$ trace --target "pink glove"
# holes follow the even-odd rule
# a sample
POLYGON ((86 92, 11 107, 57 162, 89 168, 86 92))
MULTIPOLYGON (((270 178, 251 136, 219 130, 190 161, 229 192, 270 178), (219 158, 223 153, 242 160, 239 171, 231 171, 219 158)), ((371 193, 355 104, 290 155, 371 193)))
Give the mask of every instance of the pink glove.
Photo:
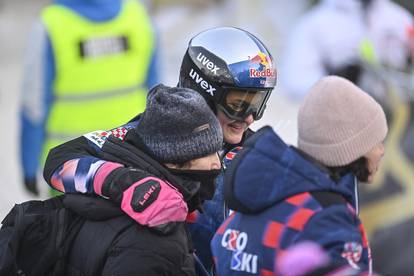
POLYGON ((152 227, 163 225, 172 222, 181 222, 185 221, 188 211, 187 205, 182 195, 177 189, 167 182, 152 176, 143 171, 131 168, 125 168, 120 164, 109 162, 105 162, 98 170, 94 178, 94 190, 96 194, 106 197, 117 204, 120 204, 122 210, 141 225, 152 227))
POLYGON ((154 177, 148 177, 135 183, 130 187, 124 191, 122 200, 121 209, 141 225, 146 225, 153 227, 171 222, 180 222, 185 221, 188 213, 188 209, 182 195, 178 191, 177 189, 168 183, 154 177), (140 206, 144 209, 140 212, 136 212, 137 208, 133 206, 140 206))

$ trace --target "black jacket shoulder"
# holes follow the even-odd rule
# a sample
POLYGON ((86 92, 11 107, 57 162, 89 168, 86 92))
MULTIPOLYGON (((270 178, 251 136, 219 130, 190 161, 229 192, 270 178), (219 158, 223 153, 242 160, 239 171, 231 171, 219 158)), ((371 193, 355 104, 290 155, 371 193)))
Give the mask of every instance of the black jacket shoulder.
POLYGON ((185 224, 179 222, 173 230, 166 234, 144 226, 139 225, 127 216, 117 211, 119 209, 109 201, 100 198, 81 195, 72 195, 71 202, 64 204, 79 215, 84 216, 86 220, 74 241, 67 262, 67 275, 73 276, 78 275, 195 275, 193 258, 190 252, 190 246, 185 224))

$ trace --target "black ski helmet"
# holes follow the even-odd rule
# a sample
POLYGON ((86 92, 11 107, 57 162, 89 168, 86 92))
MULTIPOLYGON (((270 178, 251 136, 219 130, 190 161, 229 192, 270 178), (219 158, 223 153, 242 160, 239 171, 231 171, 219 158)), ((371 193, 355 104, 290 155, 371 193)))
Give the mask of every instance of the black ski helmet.
POLYGON ((179 86, 194 89, 200 93, 215 112, 218 108, 225 113, 230 119, 242 120, 251 114, 256 121, 262 117, 268 99, 276 84, 277 73, 272 56, 265 46, 257 37, 242 29, 231 27, 219 27, 206 30, 198 34, 191 39, 181 65, 179 81, 179 86))

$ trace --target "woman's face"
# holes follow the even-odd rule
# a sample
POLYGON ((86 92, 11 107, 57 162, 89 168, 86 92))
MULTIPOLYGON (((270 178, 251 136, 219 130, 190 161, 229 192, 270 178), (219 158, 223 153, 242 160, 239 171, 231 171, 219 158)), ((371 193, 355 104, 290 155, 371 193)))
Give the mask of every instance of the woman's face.
POLYGON ((385 150, 383 142, 381 142, 369 152, 364 156, 367 160, 367 163, 369 174, 367 181, 367 183, 372 183, 375 175, 378 170, 380 162, 385 152, 385 150))
POLYGON ((224 114, 221 110, 217 110, 217 116, 223 131, 223 138, 226 143, 233 144, 237 144, 241 142, 243 135, 244 131, 254 122, 253 115, 250 115, 247 117, 242 121, 238 121, 231 119, 224 114))

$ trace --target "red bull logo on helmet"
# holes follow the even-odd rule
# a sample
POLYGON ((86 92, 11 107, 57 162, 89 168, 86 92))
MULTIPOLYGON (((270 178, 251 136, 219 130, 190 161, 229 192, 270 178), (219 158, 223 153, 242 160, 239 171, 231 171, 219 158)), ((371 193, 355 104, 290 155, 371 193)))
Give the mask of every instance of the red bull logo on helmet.
POLYGON ((269 67, 272 63, 269 57, 265 54, 261 52, 258 53, 258 54, 251 58, 249 56, 250 63, 253 64, 257 64, 260 66, 256 69, 257 68, 250 68, 249 70, 249 74, 250 78, 267 78, 267 77, 271 78, 275 78, 275 73, 274 69, 270 68, 269 67))

